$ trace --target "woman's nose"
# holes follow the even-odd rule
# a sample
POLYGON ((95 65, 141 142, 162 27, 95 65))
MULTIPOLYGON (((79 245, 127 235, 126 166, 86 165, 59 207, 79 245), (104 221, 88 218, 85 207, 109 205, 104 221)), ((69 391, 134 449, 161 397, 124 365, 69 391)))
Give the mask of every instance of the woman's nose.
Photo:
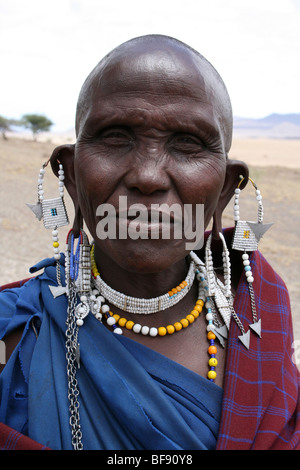
POLYGON ((170 187, 170 178, 168 174, 166 158, 155 153, 148 152, 142 156, 139 154, 132 162, 132 166, 130 170, 126 175, 125 179, 125 183, 128 189, 138 189, 142 194, 149 195, 158 191, 167 191, 170 187))

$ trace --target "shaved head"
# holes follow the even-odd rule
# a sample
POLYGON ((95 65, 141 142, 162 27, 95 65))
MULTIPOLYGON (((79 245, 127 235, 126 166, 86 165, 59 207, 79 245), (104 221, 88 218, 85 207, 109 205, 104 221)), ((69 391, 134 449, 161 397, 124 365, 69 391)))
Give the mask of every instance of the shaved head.
POLYGON ((166 81, 173 82, 177 87, 179 81, 186 84, 191 91, 195 83, 204 89, 218 119, 220 130, 223 136, 225 150, 229 153, 232 137, 232 111, 230 99, 224 83, 217 71, 201 54, 189 46, 178 40, 167 36, 157 35, 149 35, 132 39, 122 44, 114 49, 102 59, 89 75, 83 85, 78 100, 76 116, 76 133, 78 137, 81 128, 87 118, 93 102, 101 88, 101 94, 105 93, 105 87, 109 84, 111 89, 112 81, 117 93, 118 83, 124 88, 124 84, 128 78, 128 93, 130 93, 130 74, 134 69, 135 77, 140 77, 140 89, 147 93, 148 85, 153 85, 159 76, 159 82, 166 81))

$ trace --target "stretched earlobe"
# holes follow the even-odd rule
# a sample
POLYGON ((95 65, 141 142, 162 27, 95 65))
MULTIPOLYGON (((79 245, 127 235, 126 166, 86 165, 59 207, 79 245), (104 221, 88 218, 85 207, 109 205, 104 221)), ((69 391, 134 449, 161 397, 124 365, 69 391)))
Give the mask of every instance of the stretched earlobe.
POLYGON ((80 208, 78 202, 77 192, 75 179, 74 166, 74 162, 75 144, 65 144, 55 148, 50 158, 51 167, 55 175, 58 176, 59 163, 62 163, 65 173, 65 186, 73 202, 74 206, 75 213, 73 225, 73 231, 75 238, 78 238, 80 231, 83 226, 83 219, 80 208))
POLYGON ((242 175, 245 179, 241 186, 241 189, 246 186, 248 180, 249 174, 249 169, 247 165, 243 162, 236 160, 232 160, 228 159, 227 163, 225 180, 221 194, 215 211, 213 217, 212 237, 215 239, 219 239, 219 233, 222 232, 222 215, 225 208, 227 206, 234 194, 235 189, 240 181, 240 175, 242 175))

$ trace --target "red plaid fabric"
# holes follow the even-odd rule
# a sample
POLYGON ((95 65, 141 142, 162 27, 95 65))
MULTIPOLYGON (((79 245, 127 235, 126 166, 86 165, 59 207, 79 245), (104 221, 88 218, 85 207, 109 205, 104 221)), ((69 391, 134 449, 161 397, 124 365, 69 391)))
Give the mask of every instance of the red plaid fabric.
POLYGON ((46 447, 34 441, 26 436, 11 428, 0 422, 0 450, 51 450, 46 447))
MULTIPOLYGON (((231 325, 227 359, 222 416, 217 446, 218 450, 245 450, 252 449, 269 450, 300 449, 300 403, 299 399, 300 379, 298 370, 293 359, 293 334, 289 298, 286 287, 283 282, 270 266, 259 252, 253 252, 251 258, 251 263, 254 280, 253 286, 255 294, 257 312, 262 324, 262 336, 260 340, 255 333, 251 332, 250 348, 248 351, 237 339, 240 331, 233 320, 231 325)), ((247 283, 242 275, 235 301, 235 309, 242 321, 246 330, 252 321, 252 316, 247 283)))

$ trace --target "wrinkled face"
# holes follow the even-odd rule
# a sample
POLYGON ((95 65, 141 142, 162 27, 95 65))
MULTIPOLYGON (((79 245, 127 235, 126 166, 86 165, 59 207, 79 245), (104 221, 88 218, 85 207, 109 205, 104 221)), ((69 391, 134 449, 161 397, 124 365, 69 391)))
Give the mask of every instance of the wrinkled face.
POLYGON ((82 214, 100 252, 104 253, 121 266, 129 270, 153 272, 164 269, 186 256, 186 240, 170 239, 114 239, 100 240, 97 236, 97 225, 100 219, 96 215, 98 206, 109 204, 118 210, 121 196, 126 196, 127 205, 142 204, 148 208, 154 204, 181 205, 190 204, 195 208, 197 204, 204 204, 204 224, 206 228, 214 212, 224 183, 226 166, 226 142, 224 116, 220 110, 225 103, 220 103, 222 94, 209 66, 191 54, 172 50, 165 52, 157 51, 149 53, 140 52, 126 56, 118 55, 109 60, 102 68, 89 86, 79 124, 77 142, 75 148, 75 173, 78 199, 82 214))

